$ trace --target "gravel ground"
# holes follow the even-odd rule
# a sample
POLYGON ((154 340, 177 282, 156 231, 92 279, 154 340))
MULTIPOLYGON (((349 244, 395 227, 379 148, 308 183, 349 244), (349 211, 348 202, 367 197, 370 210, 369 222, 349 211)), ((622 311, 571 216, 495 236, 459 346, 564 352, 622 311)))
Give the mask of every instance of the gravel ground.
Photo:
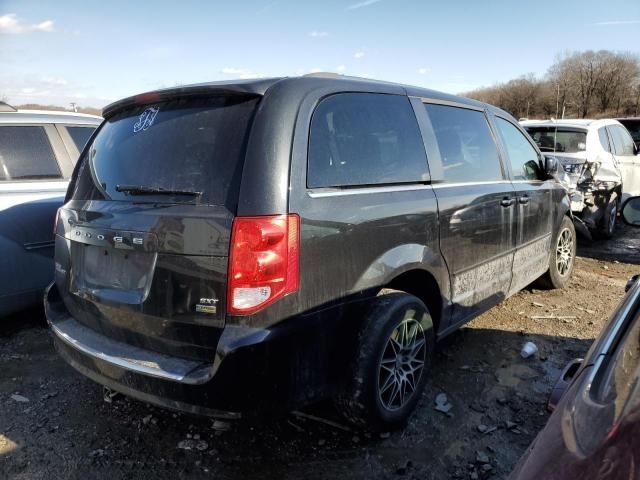
POLYGON ((24 479, 205 478, 386 478, 399 477, 429 479, 506 478, 513 465, 549 417, 544 406, 558 373, 569 360, 584 354, 621 298, 627 278, 640 271, 640 235, 631 229, 619 227, 619 238, 613 243, 581 244, 573 280, 565 291, 524 290, 480 317, 439 344, 432 379, 427 386, 420 406, 405 431, 374 437, 350 430, 330 405, 320 405, 285 418, 266 418, 259 422, 240 421, 229 425, 203 418, 173 413, 119 396, 107 397, 100 386, 80 376, 55 356, 41 310, 32 310, 3 320, 0 331, 0 478, 24 479), (518 355, 524 342, 534 341, 540 352, 525 360, 518 355), (446 414, 435 409, 436 395, 444 393, 450 409, 446 414))

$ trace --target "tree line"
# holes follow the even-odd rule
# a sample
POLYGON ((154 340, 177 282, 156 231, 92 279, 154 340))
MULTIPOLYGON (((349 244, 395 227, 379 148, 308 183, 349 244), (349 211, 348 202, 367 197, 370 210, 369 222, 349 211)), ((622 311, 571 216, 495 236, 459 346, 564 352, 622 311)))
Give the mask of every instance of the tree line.
POLYGON ((531 73, 504 83, 477 89, 463 95, 495 105, 507 111, 517 118, 598 118, 640 115, 640 56, 628 52, 594 51, 590 51, 567 53, 559 55, 543 77, 539 78, 531 73))

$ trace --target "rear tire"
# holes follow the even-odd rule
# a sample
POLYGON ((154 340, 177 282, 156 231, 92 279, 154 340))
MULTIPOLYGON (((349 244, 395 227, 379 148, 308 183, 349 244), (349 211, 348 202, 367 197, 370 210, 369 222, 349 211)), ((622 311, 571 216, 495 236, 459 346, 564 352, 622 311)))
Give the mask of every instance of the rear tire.
POLYGON ((540 279, 544 287, 551 289, 563 289, 569 282, 575 265, 576 247, 576 235, 575 228, 571 219, 566 215, 563 220, 556 236, 553 241, 549 259, 549 269, 545 275, 540 279))
POLYGON ((352 367, 347 373, 348 382, 344 391, 337 399, 337 405, 347 419, 358 427, 374 431, 390 431, 403 427, 418 403, 430 370, 435 340, 432 321, 429 311, 422 301, 414 296, 403 292, 385 290, 373 300, 367 312, 358 340, 358 346, 352 367))

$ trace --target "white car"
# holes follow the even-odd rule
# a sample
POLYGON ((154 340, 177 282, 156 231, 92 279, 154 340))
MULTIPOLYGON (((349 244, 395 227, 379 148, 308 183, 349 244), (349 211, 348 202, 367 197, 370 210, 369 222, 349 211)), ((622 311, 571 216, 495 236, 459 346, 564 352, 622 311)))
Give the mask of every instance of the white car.
POLYGON ((640 196, 640 157, 631 136, 625 127, 616 120, 606 119, 602 120, 552 120, 544 121, 528 120, 521 123, 545 155, 555 156, 566 171, 565 183, 570 195, 574 216, 594 235, 610 239, 614 232, 617 213, 622 201, 631 196, 640 196))
POLYGON ((18 110, 0 101, 0 317, 41 301, 43 289, 52 281, 54 240, 52 228, 57 209, 62 204, 75 163, 84 145, 101 121, 102 117, 68 112, 18 110))

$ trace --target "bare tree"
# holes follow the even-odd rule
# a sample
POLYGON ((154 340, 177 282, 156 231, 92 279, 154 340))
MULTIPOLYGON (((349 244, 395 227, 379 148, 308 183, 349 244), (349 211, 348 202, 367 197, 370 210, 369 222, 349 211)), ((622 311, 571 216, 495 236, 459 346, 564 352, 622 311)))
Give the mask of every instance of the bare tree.
POLYGON ((544 79, 538 79, 532 73, 507 82, 469 92, 468 96, 499 106, 517 117, 529 116, 560 117, 568 107, 580 117, 584 118, 590 115, 605 115, 618 114, 622 111, 639 113, 640 107, 640 61, 637 55, 626 53, 616 53, 608 51, 587 51, 583 52, 566 52, 557 56, 544 79))

